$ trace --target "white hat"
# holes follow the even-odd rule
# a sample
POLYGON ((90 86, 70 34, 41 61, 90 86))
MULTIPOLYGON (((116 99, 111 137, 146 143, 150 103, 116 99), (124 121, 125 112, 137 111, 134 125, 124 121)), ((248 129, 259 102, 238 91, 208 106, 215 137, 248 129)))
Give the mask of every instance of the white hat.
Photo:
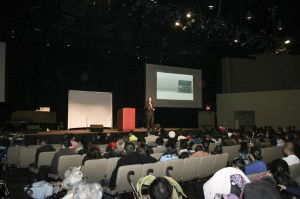
POLYGON ((175 138, 176 134, 174 131, 169 131, 168 135, 169 135, 170 138, 175 138))

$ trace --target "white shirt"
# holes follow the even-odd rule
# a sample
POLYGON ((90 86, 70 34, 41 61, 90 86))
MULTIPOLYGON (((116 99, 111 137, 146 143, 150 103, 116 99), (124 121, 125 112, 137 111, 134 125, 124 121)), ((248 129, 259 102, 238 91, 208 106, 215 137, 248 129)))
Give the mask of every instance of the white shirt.
POLYGON ((237 174, 241 175, 244 179, 246 183, 249 183, 250 181, 241 170, 231 167, 227 167, 218 171, 204 184, 203 188, 205 199, 214 199, 216 194, 222 194, 227 195, 229 194, 231 189, 230 176, 233 175, 237 174))
POLYGON ((281 158, 286 161, 289 166, 293 165, 294 164, 300 163, 300 162, 299 158, 295 155, 290 155, 284 158, 281 158))

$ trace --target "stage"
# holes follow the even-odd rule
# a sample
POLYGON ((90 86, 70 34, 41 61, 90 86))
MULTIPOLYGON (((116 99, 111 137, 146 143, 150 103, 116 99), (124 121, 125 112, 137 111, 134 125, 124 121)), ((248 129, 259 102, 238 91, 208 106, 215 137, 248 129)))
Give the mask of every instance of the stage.
MULTIPOLYGON (((37 144, 39 140, 43 139, 47 139, 50 144, 56 144, 60 143, 64 136, 69 135, 71 134, 76 136, 79 140, 82 139, 93 139, 98 137, 104 136, 109 133, 113 134, 114 137, 121 137, 128 134, 129 132, 130 131, 120 131, 116 129, 103 129, 103 132, 93 132, 89 129, 79 129, 75 130, 52 130, 40 132, 33 134, 23 134, 22 136, 24 137, 25 141, 24 141, 26 145, 32 145, 37 144)), ((178 132, 182 132, 194 134, 194 133, 198 133, 202 130, 195 128, 165 128, 166 133, 167 132, 172 131, 178 132)), ((132 132, 138 137, 143 137, 147 136, 147 129, 145 128, 138 128, 132 131, 131 132, 132 132)))
MULTIPOLYGON (((38 132, 39 135, 45 135, 70 134, 84 134, 97 133, 99 132, 94 132, 89 129, 82 129, 78 130, 52 130, 48 131, 38 132)), ((178 132, 179 131, 193 131, 198 130, 200 129, 188 128, 165 128, 165 129, 167 132, 172 131, 178 132)), ((117 129, 106 129, 104 128, 102 133, 106 134, 110 133, 117 134, 123 133, 127 133, 130 131, 121 131, 117 129)), ((138 128, 136 129, 131 131, 131 132, 136 133, 146 133, 148 129, 144 128, 138 128)), ((30 135, 37 135, 35 134, 27 134, 30 135)))

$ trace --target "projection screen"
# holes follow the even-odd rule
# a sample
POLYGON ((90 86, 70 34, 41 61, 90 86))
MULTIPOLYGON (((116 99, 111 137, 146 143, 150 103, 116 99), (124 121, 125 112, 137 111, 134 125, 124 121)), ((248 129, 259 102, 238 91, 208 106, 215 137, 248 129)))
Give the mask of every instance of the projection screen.
POLYGON ((90 127, 91 124, 101 124, 105 127, 112 127, 112 93, 106 92, 81 91, 76 90, 70 90, 68 94, 69 94, 68 99, 68 129, 75 128, 90 127))
POLYGON ((201 70, 192 69, 175 67, 158 65, 150 64, 146 64, 146 99, 149 95, 154 99, 155 107, 169 107, 192 108, 202 108, 202 75, 201 70))
POLYGON ((5 102, 5 66, 6 60, 5 62, 6 54, 6 43, 0 42, 0 102, 5 102))

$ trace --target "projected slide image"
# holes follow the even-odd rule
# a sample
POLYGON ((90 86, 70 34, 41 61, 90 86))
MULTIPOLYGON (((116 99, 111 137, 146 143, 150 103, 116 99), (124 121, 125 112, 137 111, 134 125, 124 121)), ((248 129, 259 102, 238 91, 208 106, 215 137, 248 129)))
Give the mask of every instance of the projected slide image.
POLYGON ((157 72, 157 99, 176 100, 192 100, 194 99, 193 90, 193 75, 178 74, 174 73, 157 72))

